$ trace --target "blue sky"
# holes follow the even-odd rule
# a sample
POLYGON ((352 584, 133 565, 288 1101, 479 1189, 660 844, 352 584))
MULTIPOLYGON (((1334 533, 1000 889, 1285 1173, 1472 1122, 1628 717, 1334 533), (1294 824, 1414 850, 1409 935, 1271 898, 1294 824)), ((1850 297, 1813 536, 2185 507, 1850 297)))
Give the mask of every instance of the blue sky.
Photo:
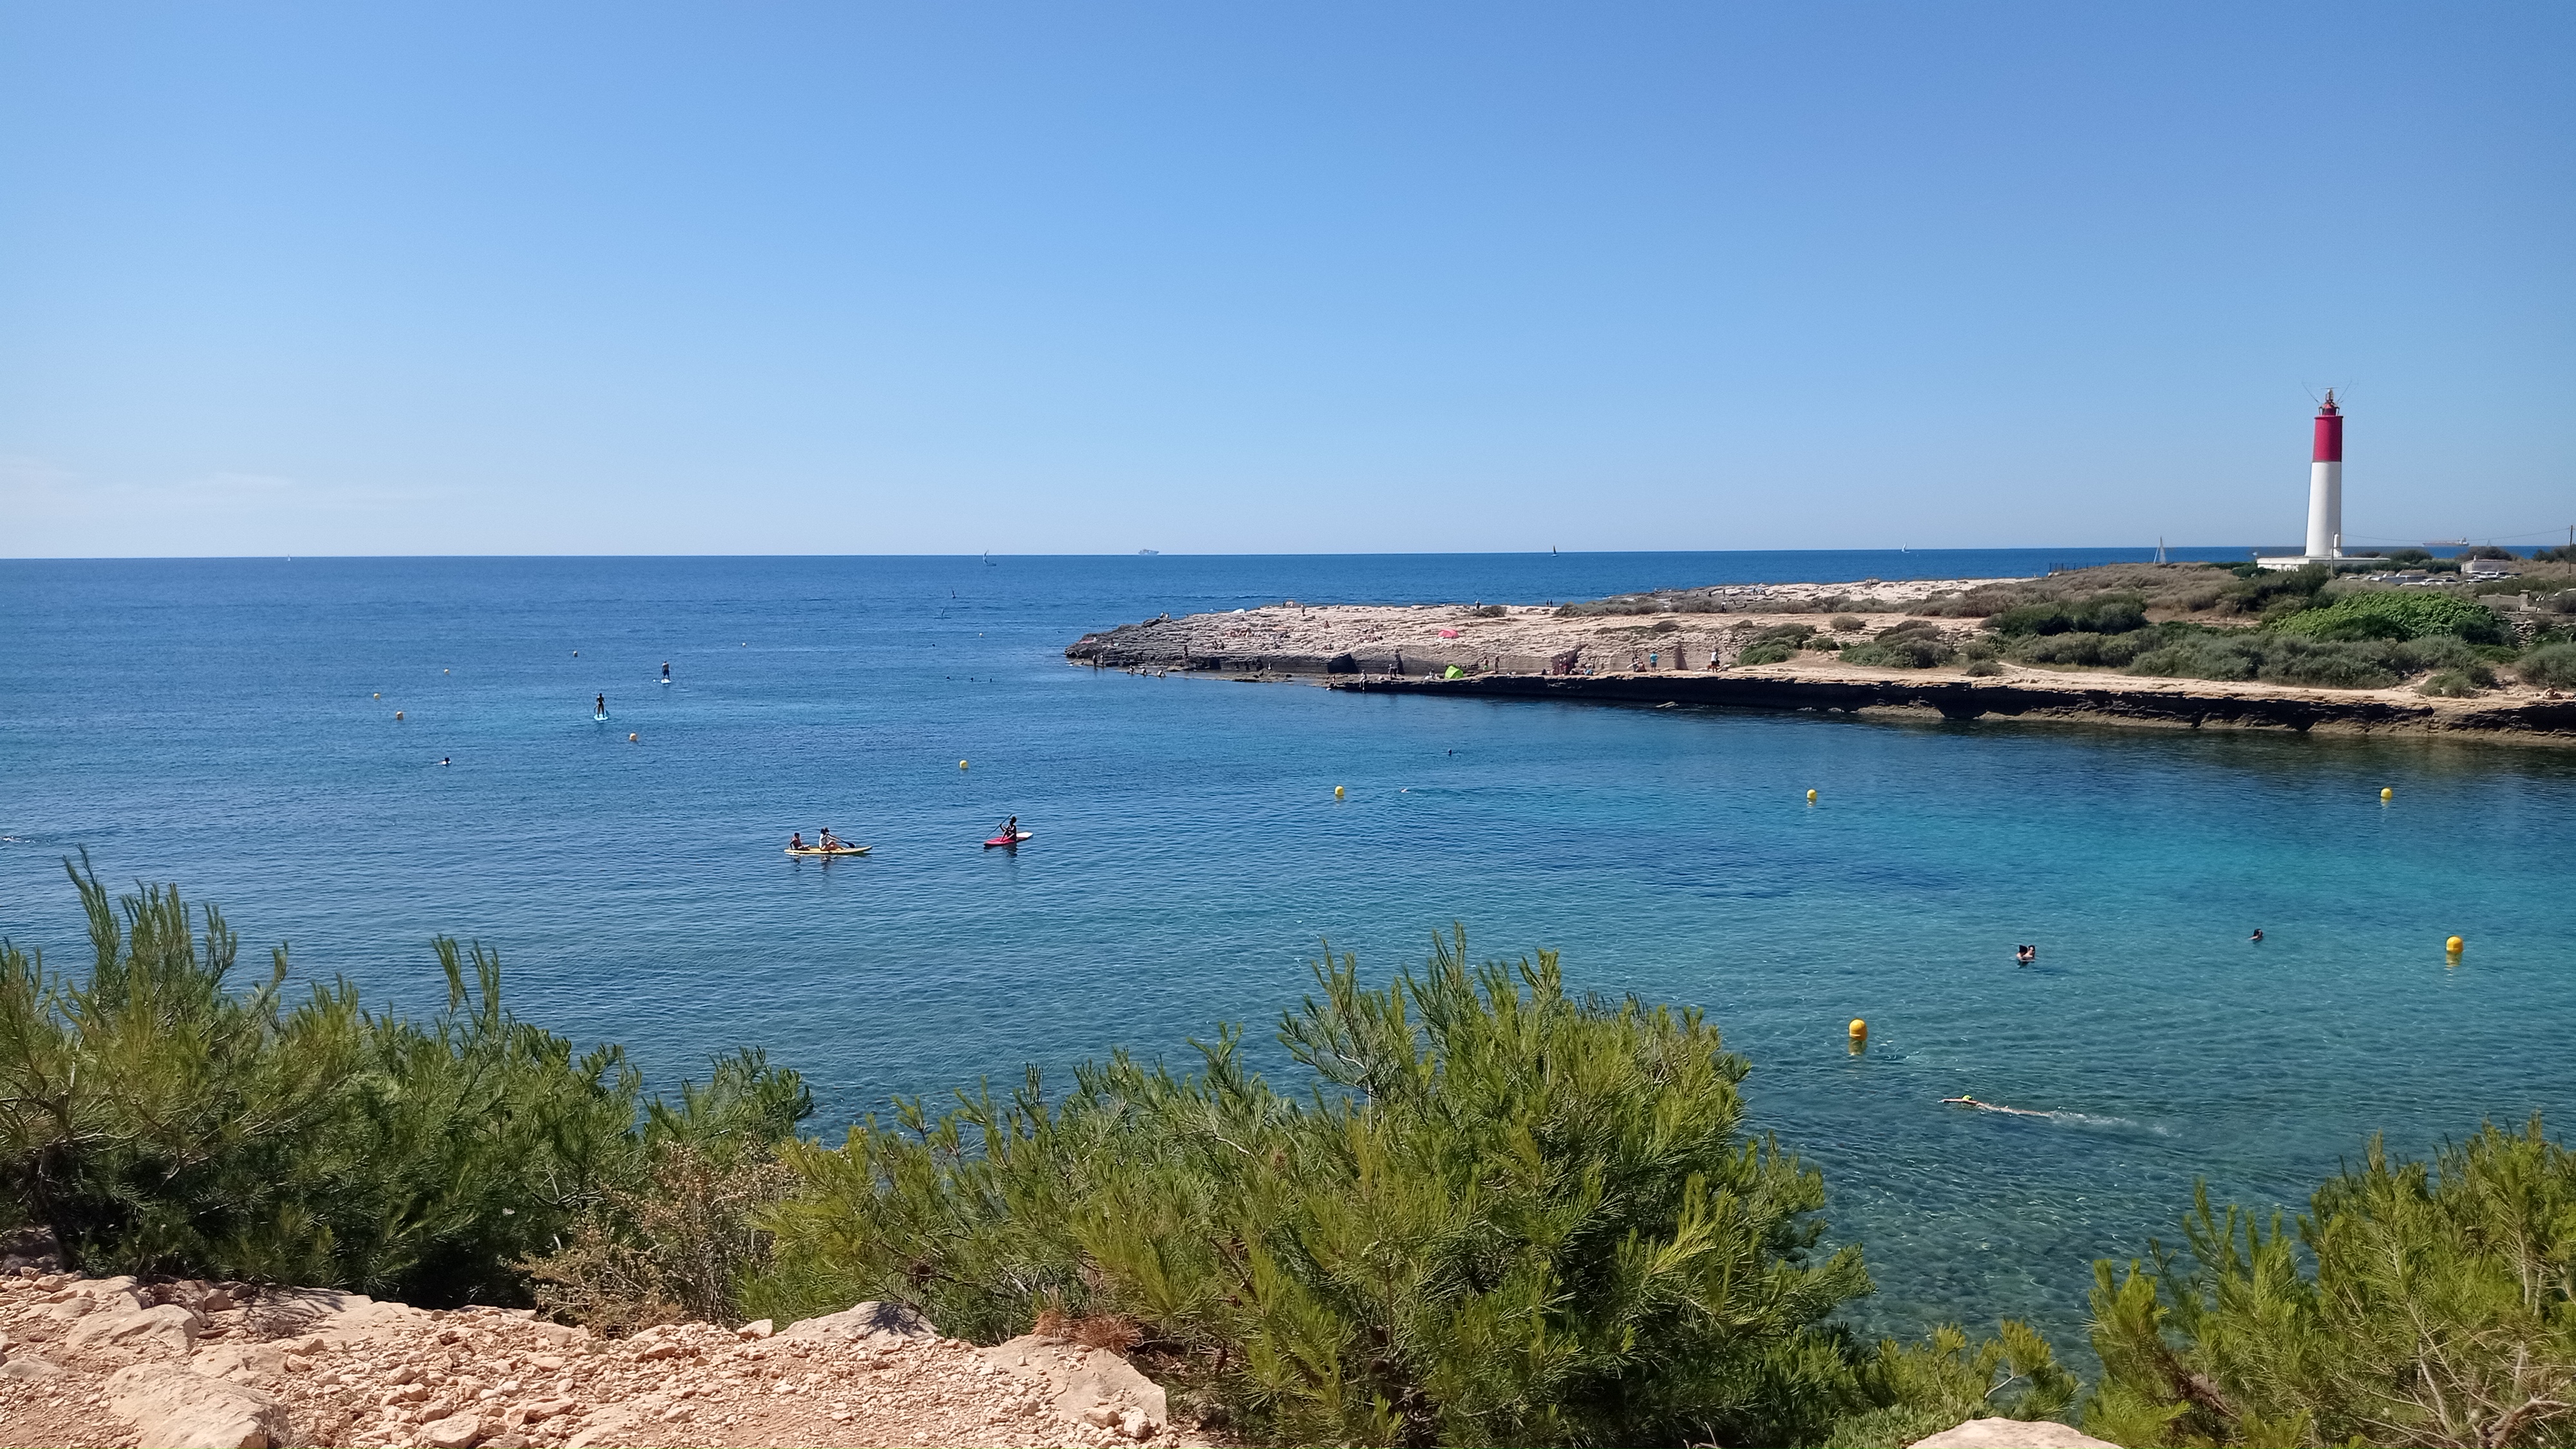
POLYGON ((2353 541, 2509 537, 2576 524, 2576 7, 2554 5, 793 5, 34 5, 0 7, 0 554, 1355 551, 2297 542, 2312 392, 2334 384, 2350 406, 2346 524, 2353 541))

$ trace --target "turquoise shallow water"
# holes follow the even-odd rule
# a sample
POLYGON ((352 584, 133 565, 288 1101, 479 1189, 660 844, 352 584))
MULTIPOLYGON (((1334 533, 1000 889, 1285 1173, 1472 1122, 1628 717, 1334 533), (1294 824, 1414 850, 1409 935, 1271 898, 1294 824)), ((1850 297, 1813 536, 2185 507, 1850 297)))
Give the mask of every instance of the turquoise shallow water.
POLYGON ((1702 1005, 1752 1061, 1756 1121, 1825 1169, 1836 1236, 1862 1240, 1882 1292, 1855 1315, 1874 1330, 2019 1313, 2074 1343, 2092 1261, 2172 1232, 2196 1176, 2256 1202, 2294 1200, 2377 1130, 2402 1150, 2576 1100, 2576 931, 2568 902, 2576 756, 2552 750, 1434 700, 1095 673, 1062 664, 1065 642, 1129 618, 1278 599, 1532 600, 1716 580, 2003 573, 2111 556, 2065 551, 1990 555, 1778 554, 1282 559, 467 560, 0 563, 0 931, 69 960, 82 944, 60 857, 86 845, 110 880, 167 879, 224 906, 251 946, 287 940, 302 972, 351 974, 378 1000, 434 1005, 433 931, 497 944, 519 1012, 579 1038, 624 1040, 665 1083, 731 1043, 759 1043, 812 1076, 829 1117, 1123 1046, 1166 1051, 1224 1018, 1264 1023, 1298 999, 1323 938, 1380 974, 1420 959, 1428 932, 1457 919, 1486 953, 1558 948, 1579 984, 1702 1005), (829 824, 877 853, 825 866, 779 855, 786 831, 829 824), (1959 1091, 2060 1115, 2012 1119, 1939 1106, 1959 1091), (1009 812, 1039 834, 1014 857, 976 845, 1009 812), (1843 1046, 1852 1015, 1873 1023, 1864 1056, 1843 1046))

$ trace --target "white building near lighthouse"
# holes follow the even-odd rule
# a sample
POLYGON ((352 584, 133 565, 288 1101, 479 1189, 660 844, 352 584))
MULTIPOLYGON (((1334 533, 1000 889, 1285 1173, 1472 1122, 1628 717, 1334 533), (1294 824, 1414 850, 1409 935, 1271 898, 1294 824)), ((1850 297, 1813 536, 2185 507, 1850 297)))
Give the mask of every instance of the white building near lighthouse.
POLYGON ((2330 388, 2313 422, 2312 462, 2305 548, 2301 555, 2258 557, 2257 562, 2264 568, 2286 570, 2343 558, 2342 487, 2343 419, 2330 388))

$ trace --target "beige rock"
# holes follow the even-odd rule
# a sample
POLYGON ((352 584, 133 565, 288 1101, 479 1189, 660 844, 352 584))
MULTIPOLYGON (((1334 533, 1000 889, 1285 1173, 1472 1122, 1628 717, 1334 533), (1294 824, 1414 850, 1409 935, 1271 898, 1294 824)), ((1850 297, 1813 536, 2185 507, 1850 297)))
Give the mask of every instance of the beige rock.
POLYGON ((774 1320, 765 1318, 747 1323, 736 1330, 736 1336, 741 1339, 748 1340, 766 1339, 772 1337, 775 1331, 774 1320))
POLYGON ((126 1312, 103 1311, 83 1317, 64 1337, 65 1351, 78 1354, 111 1348, 162 1358, 185 1358, 192 1350, 202 1321, 193 1311, 174 1303, 126 1312))
POLYGON ((478 1414, 468 1411, 457 1413, 422 1424, 417 1432, 420 1442, 432 1449, 469 1449, 483 1438, 484 1430, 478 1414))
POLYGON ((144 1364, 126 1368, 109 1377, 105 1385, 111 1411, 133 1422, 142 1443, 161 1449, 264 1449, 288 1441, 290 1429, 286 1407, 270 1394, 249 1386, 214 1380, 165 1364, 144 1364))
POLYGON ((1057 1412, 1068 1418, 1088 1418, 1084 1411, 1095 1405, 1106 1406, 1111 1417, 1090 1422, 1114 1428, 1119 1414, 1130 1408, 1143 1412, 1150 1428, 1169 1421, 1167 1392, 1115 1353, 1028 1335, 979 1351, 979 1357, 996 1367, 1038 1376, 1057 1412))
POLYGON ((22 1351, 0 1366, 0 1378, 30 1380, 46 1378, 61 1374, 64 1370, 58 1365, 42 1357, 22 1351))
POLYGON ((1911 1449, 2117 1449, 2111 1444, 2084 1434, 2064 1424, 2046 1420, 2028 1421, 1997 1417, 1973 1420, 1915 1442, 1911 1449))
POLYGON ((843 1339, 864 1341, 910 1339, 937 1339, 939 1331, 920 1313, 903 1305, 868 1300, 840 1312, 794 1323, 777 1334, 787 1340, 843 1339))

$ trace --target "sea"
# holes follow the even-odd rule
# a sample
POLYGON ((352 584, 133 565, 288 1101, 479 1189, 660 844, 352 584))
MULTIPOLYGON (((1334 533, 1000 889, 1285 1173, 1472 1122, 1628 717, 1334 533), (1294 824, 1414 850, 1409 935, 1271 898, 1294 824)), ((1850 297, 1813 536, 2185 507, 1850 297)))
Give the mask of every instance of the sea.
POLYGON ((1065 645, 1120 622, 1277 602, 1546 602, 1701 583, 2011 575, 2148 556, 2139 549, 1286 557, 368 558, 0 562, 0 934, 77 969, 87 948, 64 862, 84 852, 111 884, 166 883, 225 910, 251 976, 282 943, 299 979, 351 978, 375 1005, 427 1015, 445 1000, 430 940, 446 932, 499 950, 512 1011, 583 1043, 619 1041, 665 1090, 735 1045, 759 1045, 812 1082, 824 1136, 904 1095, 945 1095, 1123 1049, 1192 1062, 1188 1041, 1240 1022, 1274 1074, 1294 1076, 1270 1037, 1329 949, 1380 981, 1425 959, 1432 934, 1463 924, 1473 954, 1509 960, 1550 948, 1578 988, 1700 1007, 1750 1063, 1750 1123, 1823 1171, 1831 1241, 1861 1243, 1878 1291, 1849 1314, 1869 1334, 2025 1318, 2080 1358, 2093 1264, 2175 1241, 2199 1181, 2221 1200, 2290 1208, 2373 1139, 2419 1154, 2492 1122, 2576 1121, 2576 751, 2525 746, 1388 696, 1070 667, 1065 645), (786 838, 826 827, 873 852, 832 862, 788 858, 786 838), (1012 814, 1033 837, 1015 852, 980 846, 1012 814), (2047 1115, 2010 1116, 1943 1105, 1961 1093, 2047 1115))

